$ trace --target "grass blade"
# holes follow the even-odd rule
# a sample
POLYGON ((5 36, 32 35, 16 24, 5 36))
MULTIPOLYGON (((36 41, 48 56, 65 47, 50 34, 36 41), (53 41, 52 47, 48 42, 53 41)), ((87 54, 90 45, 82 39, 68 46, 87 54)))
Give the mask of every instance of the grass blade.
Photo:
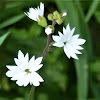
POLYGON ((94 96, 96 100, 100 100, 100 93, 99 95, 100 91, 99 88, 95 82, 93 81, 92 76, 93 76, 91 72, 89 72, 89 79, 90 87, 94 96))
POLYGON ((0 24, 0 29, 2 29, 17 22, 23 18, 24 18, 25 15, 24 14, 20 14, 20 15, 15 16, 7 20, 0 24))
POLYGON ((0 46, 1 46, 5 39, 6 39, 10 32, 7 32, 7 33, 0 37, 0 46))
POLYGON ((93 0, 93 1, 88 12, 86 16, 85 21, 88 22, 94 13, 96 9, 99 4, 100 1, 98 0, 93 0))

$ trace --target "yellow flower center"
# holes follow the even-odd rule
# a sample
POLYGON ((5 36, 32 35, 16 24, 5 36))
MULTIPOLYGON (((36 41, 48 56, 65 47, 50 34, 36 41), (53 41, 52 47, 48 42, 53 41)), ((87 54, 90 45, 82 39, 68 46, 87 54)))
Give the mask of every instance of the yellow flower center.
POLYGON ((28 68, 27 70, 26 68, 25 72, 30 73, 31 73, 28 68))
POLYGON ((66 44, 66 42, 62 42, 64 43, 65 46, 66 44))

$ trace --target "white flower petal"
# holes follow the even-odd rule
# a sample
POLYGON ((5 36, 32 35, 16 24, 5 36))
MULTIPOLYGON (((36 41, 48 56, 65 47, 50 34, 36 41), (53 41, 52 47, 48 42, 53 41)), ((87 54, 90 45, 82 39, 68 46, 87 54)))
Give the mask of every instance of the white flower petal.
POLYGON ((41 12, 41 16, 45 15, 44 14, 44 5, 41 1, 40 6, 41 12))
POLYGON ((31 65, 30 71, 33 72, 33 71, 37 71, 44 65, 42 64, 34 66, 31 65))
POLYGON ((40 9, 38 5, 37 8, 31 8, 33 7, 29 8, 29 12, 25 13, 29 18, 35 21, 37 21, 39 18, 39 16, 43 16, 44 14, 44 5, 41 1, 40 5, 40 9))
POLYGON ((7 68, 12 71, 12 70, 16 70, 17 68, 17 66, 14 66, 6 65, 7 68))
POLYGON ((22 72, 17 75, 17 79, 21 79, 25 77, 27 74, 25 71, 23 72, 22 72))
MULTIPOLYGON (((64 46, 65 52, 68 57, 70 55, 72 58, 77 59, 78 59, 78 58, 75 53, 76 51, 76 50, 71 47, 71 46, 67 44, 68 45, 64 46)), ((79 52, 77 52, 77 53, 78 53, 79 52)))
POLYGON ((80 46, 81 45, 85 43, 87 41, 83 39, 77 39, 77 43, 78 41, 80 46))
POLYGON ((24 56, 22 52, 21 51, 20 49, 18 53, 18 58, 19 60, 23 60, 24 58, 24 56))
POLYGON ((60 38, 59 36, 55 36, 53 35, 52 37, 55 42, 57 42, 61 39, 60 38))
POLYGON ((16 58, 14 58, 14 60, 17 66, 23 71, 24 71, 27 66, 26 64, 25 66, 26 61, 25 63, 23 58, 23 62, 19 60, 16 58))
POLYGON ((24 84, 24 79, 20 79, 16 81, 16 84, 19 86, 23 86, 24 84))
POLYGON ((29 61, 29 63, 33 63, 35 60, 35 56, 33 56, 29 61))
POLYGON ((70 59, 70 53, 69 49, 64 46, 64 51, 67 57, 70 59))
POLYGON ((24 61, 23 61, 26 68, 28 65, 29 57, 28 52, 25 56, 24 61))
POLYGON ((40 82, 36 80, 32 80, 32 84, 35 86, 39 86, 40 84, 40 82))
POLYGON ((45 30, 45 33, 48 35, 52 33, 52 29, 49 27, 48 26, 45 30))
POLYGON ((71 57, 78 60, 79 59, 76 54, 72 52, 71 55, 71 57))
POLYGON ((35 79, 40 82, 43 82, 44 81, 40 75, 38 73, 34 72, 30 75, 32 75, 33 79, 35 79))
POLYGON ((63 37, 63 35, 59 30, 58 32, 59 36, 62 37, 63 37))
POLYGON ((6 76, 11 77, 12 77, 16 74, 12 71, 7 71, 6 74, 6 76))
POLYGON ((70 33, 70 28, 69 23, 66 27, 66 31, 62 33, 65 34, 66 36, 66 34, 70 33))
POLYGON ((43 57, 38 57, 34 62, 35 65, 39 65, 42 61, 43 57))
POLYGON ((64 45, 64 43, 60 42, 56 42, 58 43, 54 43, 53 46, 59 47, 63 47, 64 45))
POLYGON ((81 50, 85 49, 81 47, 82 46, 77 46, 76 49, 81 50))
POLYGON ((24 86, 27 86, 29 84, 30 80, 30 74, 28 74, 25 78, 24 82, 24 86))

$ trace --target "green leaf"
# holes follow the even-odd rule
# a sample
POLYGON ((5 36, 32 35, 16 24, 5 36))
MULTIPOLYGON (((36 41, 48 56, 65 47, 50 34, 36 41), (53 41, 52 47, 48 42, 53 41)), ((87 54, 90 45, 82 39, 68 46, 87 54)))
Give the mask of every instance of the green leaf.
POLYGON ((88 67, 86 59, 84 55, 81 55, 79 58, 79 60, 75 60, 75 64, 77 76, 77 86, 78 86, 77 90, 78 100, 86 100, 87 98, 88 84, 88 67))
POLYGON ((7 32, 7 33, 0 37, 0 46, 1 46, 5 39, 6 39, 10 32, 7 32))
POLYGON ((88 22, 94 13, 96 9, 99 4, 100 1, 98 0, 93 0, 93 1, 87 14, 85 19, 86 21, 87 22, 88 22))
POLYGON ((95 16, 98 22, 100 23, 100 11, 96 11, 95 14, 95 16))
POLYGON ((93 72, 99 73, 100 75, 100 59, 96 59, 96 61, 90 64, 90 65, 89 69, 93 72))
POLYGON ((17 22, 23 18, 24 18, 25 15, 24 14, 20 14, 20 15, 15 16, 7 20, 0 24, 0 29, 2 29, 17 22))
POLYGON ((92 73, 89 73, 89 79, 90 87, 95 98, 95 100, 100 100, 100 93, 99 95, 100 91, 99 88, 96 83, 96 81, 95 83, 93 79, 92 78, 92 73))
POLYGON ((0 97, 0 100, 8 100, 8 99, 4 97, 0 97))
POLYGON ((48 100, 48 95, 46 94, 38 94, 37 100, 48 100))

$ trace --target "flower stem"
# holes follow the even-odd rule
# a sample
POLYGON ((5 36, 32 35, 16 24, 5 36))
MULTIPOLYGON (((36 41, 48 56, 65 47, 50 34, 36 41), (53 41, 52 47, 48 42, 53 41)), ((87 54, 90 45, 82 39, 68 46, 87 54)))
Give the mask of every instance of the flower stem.
POLYGON ((36 88, 32 85, 30 93, 29 98, 28 100, 32 100, 33 98, 33 96, 35 89, 36 88))
MULTIPOLYGON (((43 50, 42 57, 44 58, 46 53, 47 53, 49 47, 50 45, 51 35, 50 33, 47 37, 47 43, 45 49, 43 50)), ((34 100, 33 95, 34 95, 35 87, 34 88, 33 84, 30 92, 29 99, 27 100, 34 100)), ((55 23, 55 19, 52 23, 53 26, 55 26, 56 22, 55 23)))
POLYGON ((50 33, 47 37, 48 39, 47 40, 47 44, 42 54, 43 59, 45 55, 48 50, 50 43, 51 38, 51 34, 50 33))

